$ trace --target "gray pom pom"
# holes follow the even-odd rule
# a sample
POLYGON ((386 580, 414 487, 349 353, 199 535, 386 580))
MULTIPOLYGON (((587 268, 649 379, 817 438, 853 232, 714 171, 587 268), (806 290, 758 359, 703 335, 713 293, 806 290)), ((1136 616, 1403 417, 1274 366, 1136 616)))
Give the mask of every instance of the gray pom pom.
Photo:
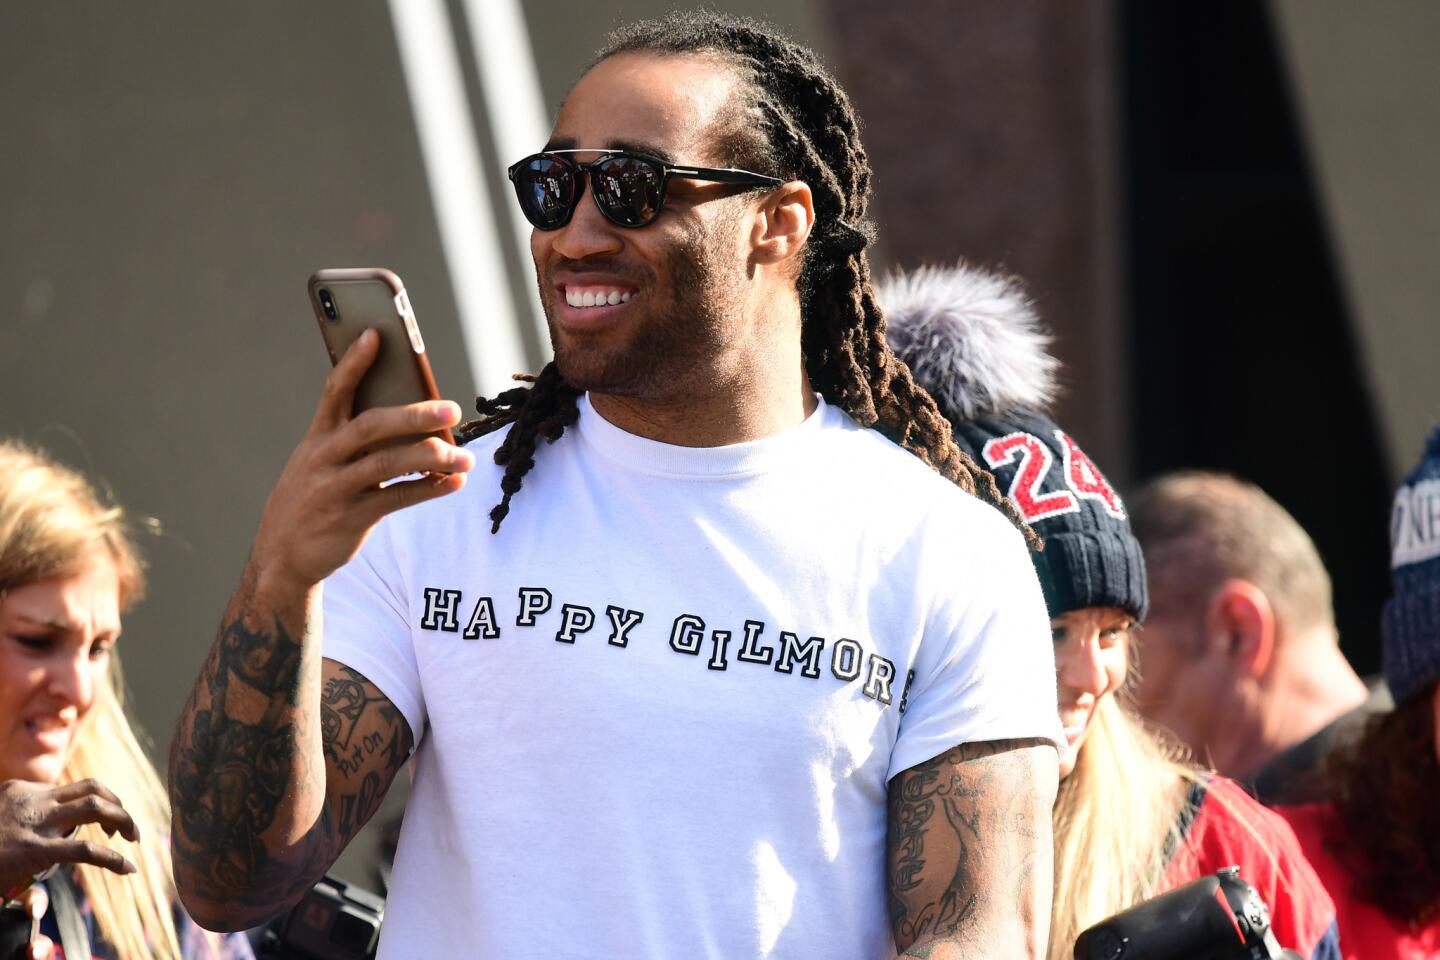
POLYGON ((968 265, 963 260, 954 267, 925 267, 908 274, 893 274, 878 286, 877 299, 886 317, 887 338, 894 352, 909 366, 916 380, 935 398, 945 416, 960 422, 1023 408, 1045 412, 1057 393, 1056 373, 1061 363, 1046 350, 1052 340, 1017 278, 968 265))

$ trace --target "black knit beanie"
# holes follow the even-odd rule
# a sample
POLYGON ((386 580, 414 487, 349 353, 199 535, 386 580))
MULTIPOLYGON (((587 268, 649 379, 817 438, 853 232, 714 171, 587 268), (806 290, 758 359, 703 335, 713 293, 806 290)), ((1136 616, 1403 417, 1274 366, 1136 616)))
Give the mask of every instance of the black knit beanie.
POLYGON ((1142 620, 1149 605, 1143 556, 1120 497, 1079 445, 1043 412, 1055 393, 1054 376, 1058 363, 1046 350, 1049 340, 1017 280, 961 264, 954 268, 928 268, 885 280, 877 297, 885 313, 889 343, 952 423, 957 444, 996 476, 998 485, 1045 543, 1044 550, 1031 554, 1052 618, 1088 607, 1117 607, 1142 620))

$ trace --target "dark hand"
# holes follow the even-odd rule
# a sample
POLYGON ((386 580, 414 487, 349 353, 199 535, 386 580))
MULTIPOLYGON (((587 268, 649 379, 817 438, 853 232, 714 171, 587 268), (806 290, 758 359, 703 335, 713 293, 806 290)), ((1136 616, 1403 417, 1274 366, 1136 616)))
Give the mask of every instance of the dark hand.
POLYGON ((11 891, 57 863, 86 863, 124 875, 134 873, 137 868, 119 853, 91 841, 67 838, 75 828, 87 823, 97 823, 110 837, 117 833, 133 842, 140 840, 138 829, 115 795, 93 779, 60 786, 13 780, 0 783, 0 891, 11 891))
POLYGON ((257 573, 290 590, 308 590, 354 556, 375 524, 385 515, 405 507, 459 490, 474 462, 473 454, 433 437, 417 442, 383 446, 390 439, 452 427, 460 421, 460 407, 447 400, 368 410, 355 417, 351 414, 356 387, 376 356, 379 340, 374 331, 366 331, 348 350, 328 376, 313 422, 290 458, 266 505, 251 557, 257 573), (409 474, 422 474, 420 478, 380 485, 409 474))

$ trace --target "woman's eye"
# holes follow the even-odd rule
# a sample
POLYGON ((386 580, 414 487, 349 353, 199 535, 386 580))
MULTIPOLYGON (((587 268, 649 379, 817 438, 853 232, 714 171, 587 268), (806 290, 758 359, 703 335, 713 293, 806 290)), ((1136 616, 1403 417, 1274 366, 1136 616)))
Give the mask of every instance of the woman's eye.
POLYGON ((39 652, 49 651, 53 646, 53 638, 47 635, 15 635, 13 638, 18 644, 27 649, 39 652))
POLYGON ((109 654, 114 646, 113 642, 95 643, 90 649, 89 653, 90 659, 95 660, 101 659, 109 654))
POLYGON ((1052 642, 1057 645, 1063 643, 1066 639, 1067 633, 1064 627, 1054 627, 1052 630, 1052 642))
POLYGON ((1103 645, 1110 646, 1127 641, 1129 634, 1129 625, 1123 625, 1121 626, 1111 627, 1101 631, 1100 637, 1103 645))

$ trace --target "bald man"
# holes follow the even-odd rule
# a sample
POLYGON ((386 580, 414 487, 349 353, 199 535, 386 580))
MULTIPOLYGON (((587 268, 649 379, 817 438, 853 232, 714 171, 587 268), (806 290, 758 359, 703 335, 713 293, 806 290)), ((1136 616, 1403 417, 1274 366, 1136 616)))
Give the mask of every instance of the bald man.
POLYGON ((1368 714, 1390 708, 1383 683, 1370 690, 1340 652, 1333 610, 1331 582, 1312 540, 1289 513, 1255 485, 1215 473, 1189 472, 1166 475, 1150 483, 1132 502, 1134 530, 1145 551, 1153 607, 1139 638, 1138 706, 1147 718, 1174 733, 1203 762, 1246 785, 1267 803, 1316 799, 1321 789, 1317 773, 1329 751, 1352 736, 1368 714))

